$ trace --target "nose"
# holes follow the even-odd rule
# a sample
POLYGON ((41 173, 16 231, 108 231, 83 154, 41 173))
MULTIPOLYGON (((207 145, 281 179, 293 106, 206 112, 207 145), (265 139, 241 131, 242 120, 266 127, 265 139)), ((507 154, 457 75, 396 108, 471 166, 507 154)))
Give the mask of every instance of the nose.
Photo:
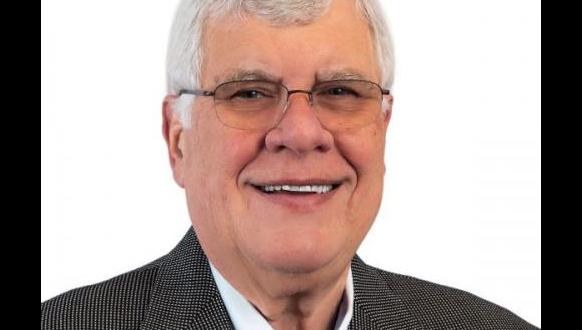
POLYGON ((311 97, 310 93, 303 91, 294 91, 294 94, 290 91, 286 106, 286 110, 278 124, 271 130, 267 134, 265 139, 266 149, 270 152, 279 152, 283 150, 288 150, 293 152, 298 155, 301 155, 311 151, 326 152, 331 149, 333 142, 333 135, 322 126, 311 106, 311 97))

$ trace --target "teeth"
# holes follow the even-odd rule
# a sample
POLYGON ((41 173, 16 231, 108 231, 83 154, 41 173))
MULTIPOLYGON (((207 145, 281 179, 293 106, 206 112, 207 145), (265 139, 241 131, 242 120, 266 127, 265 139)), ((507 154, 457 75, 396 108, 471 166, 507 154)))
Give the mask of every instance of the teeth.
POLYGON ((280 191, 301 192, 314 192, 320 194, 326 193, 332 190, 333 186, 331 185, 266 185, 264 186, 260 186, 261 190, 268 192, 280 191))

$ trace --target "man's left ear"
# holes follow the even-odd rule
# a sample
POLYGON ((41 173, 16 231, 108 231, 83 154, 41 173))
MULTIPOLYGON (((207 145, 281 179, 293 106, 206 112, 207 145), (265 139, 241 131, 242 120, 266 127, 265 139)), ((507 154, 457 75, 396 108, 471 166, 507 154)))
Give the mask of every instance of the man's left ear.
POLYGON ((386 127, 388 125, 391 118, 393 102, 393 97, 392 95, 388 95, 383 98, 381 106, 384 117, 384 123, 386 127))

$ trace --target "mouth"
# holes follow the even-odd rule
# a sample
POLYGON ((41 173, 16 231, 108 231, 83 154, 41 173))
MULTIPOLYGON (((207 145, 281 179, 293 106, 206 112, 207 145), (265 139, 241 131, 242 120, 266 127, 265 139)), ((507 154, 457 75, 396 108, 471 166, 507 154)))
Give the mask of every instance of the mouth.
POLYGON ((289 181, 283 181, 268 183, 252 183, 253 190, 265 201, 269 203, 278 205, 290 210, 303 213, 316 211, 325 205, 337 195, 336 193, 343 184, 343 181, 334 182, 321 180, 314 180, 297 182, 289 181))
POLYGON ((279 184, 266 184, 262 185, 252 184, 253 187, 263 193, 270 194, 279 194, 283 193, 288 194, 302 195, 307 194, 326 194, 336 189, 340 186, 340 183, 318 183, 300 184, 283 183, 279 184))

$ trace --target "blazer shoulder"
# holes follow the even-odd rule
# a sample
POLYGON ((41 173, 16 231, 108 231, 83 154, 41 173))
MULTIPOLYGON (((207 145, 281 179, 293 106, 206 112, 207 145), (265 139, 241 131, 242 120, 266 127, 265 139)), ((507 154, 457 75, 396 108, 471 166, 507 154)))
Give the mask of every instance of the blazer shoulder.
POLYGON ((386 284, 387 289, 396 294, 409 312, 425 329, 488 329, 527 330, 538 329, 510 311, 498 305, 465 291, 451 287, 430 282, 410 276, 388 272, 371 266, 365 265, 369 272, 374 273, 386 284))
POLYGON ((164 256, 144 266, 99 283, 78 288, 68 291, 41 303, 41 329, 45 330, 60 329, 91 329, 95 324, 106 325, 107 329, 138 329, 140 321, 143 317, 150 298, 150 293, 158 273, 159 268, 163 261, 164 256))

